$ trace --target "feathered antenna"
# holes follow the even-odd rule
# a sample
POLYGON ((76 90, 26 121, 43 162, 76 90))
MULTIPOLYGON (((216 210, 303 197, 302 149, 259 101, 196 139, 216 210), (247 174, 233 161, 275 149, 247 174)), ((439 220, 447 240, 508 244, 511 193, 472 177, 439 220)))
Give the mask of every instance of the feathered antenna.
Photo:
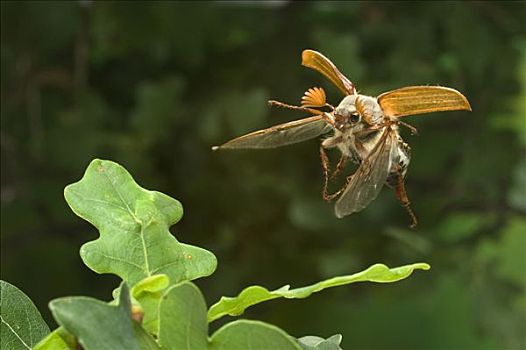
POLYGON ((301 99, 301 106, 304 107, 323 107, 327 105, 326 100, 326 95, 324 90, 323 89, 318 87, 314 87, 307 90, 304 94, 301 99))
POLYGON ((355 102, 355 106, 357 111, 360 115, 363 121, 365 121, 367 124, 372 125, 373 123, 372 119, 373 117, 371 113, 366 109, 365 105, 361 99, 360 97, 357 97, 355 102))

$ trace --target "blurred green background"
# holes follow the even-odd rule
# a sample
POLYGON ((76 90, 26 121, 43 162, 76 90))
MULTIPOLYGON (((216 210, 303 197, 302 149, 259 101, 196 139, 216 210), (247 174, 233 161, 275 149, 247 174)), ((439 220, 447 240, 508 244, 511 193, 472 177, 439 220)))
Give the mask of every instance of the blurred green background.
POLYGON ((278 300, 249 309, 244 316, 277 324, 293 336, 343 334, 343 349, 526 349, 526 55, 525 2, 366 2, 150 2, 1 2, 1 275, 26 292, 53 326, 46 302, 59 296, 84 294, 108 300, 118 281, 114 276, 97 275, 82 264, 78 252, 81 243, 97 238, 97 232, 70 211, 62 197, 64 186, 78 180, 93 157, 111 159, 125 166, 143 187, 159 190, 180 200, 186 210, 182 221, 172 229, 179 240, 212 250, 220 261, 215 275, 198 281, 210 305, 222 295, 233 295, 252 283, 274 288, 287 284, 297 287, 340 274, 354 273, 380 261, 392 266, 424 261, 432 264, 432 270, 391 285, 362 284, 328 290, 304 300, 278 300), (292 111, 268 109, 266 100, 270 98, 296 104, 307 87, 324 86, 333 105, 342 97, 320 74, 300 66, 302 49, 313 48, 325 54, 356 84, 360 92, 374 96, 398 87, 424 84, 450 86, 462 91, 470 100, 474 112, 437 113, 405 119, 419 129, 420 136, 403 135, 414 151, 406 185, 421 225, 414 231, 408 230, 408 217, 387 188, 365 211, 340 220, 334 217, 332 206, 321 199, 322 176, 316 140, 275 150, 211 152, 211 146, 253 130, 303 117, 292 111))

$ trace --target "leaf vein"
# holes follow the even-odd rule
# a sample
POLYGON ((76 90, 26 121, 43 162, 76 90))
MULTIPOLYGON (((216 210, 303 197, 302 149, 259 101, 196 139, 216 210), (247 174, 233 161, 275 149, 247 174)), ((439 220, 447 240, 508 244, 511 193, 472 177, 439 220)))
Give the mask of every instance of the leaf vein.
POLYGON ((8 322, 5 321, 1 315, 0 314, 0 319, 1 323, 4 323, 9 329, 22 343, 26 348, 31 350, 31 347, 27 345, 24 341, 18 334, 11 326, 8 322))
POLYGON ((103 253, 99 253, 100 255, 111 260, 115 260, 135 267, 139 269, 140 270, 144 270, 143 267, 131 261, 120 258, 113 256, 108 255, 103 253))
MULTIPOLYGON (((152 275, 161 270, 169 266, 177 264, 181 261, 178 260, 174 260, 174 261, 169 262, 158 267, 152 270, 152 275)), ((185 266, 185 270, 187 270, 186 268, 185 266)))
POLYGON ((149 266, 148 253, 146 247, 146 243, 144 237, 144 227, 142 224, 141 220, 139 220, 128 204, 115 184, 112 178, 105 172, 104 173, 110 184, 118 196, 121 201, 125 206, 128 212, 133 219, 141 225, 141 240, 143 251, 145 266, 144 270, 142 267, 141 269, 146 272, 147 276, 151 276, 151 272, 149 271, 150 267, 149 266))

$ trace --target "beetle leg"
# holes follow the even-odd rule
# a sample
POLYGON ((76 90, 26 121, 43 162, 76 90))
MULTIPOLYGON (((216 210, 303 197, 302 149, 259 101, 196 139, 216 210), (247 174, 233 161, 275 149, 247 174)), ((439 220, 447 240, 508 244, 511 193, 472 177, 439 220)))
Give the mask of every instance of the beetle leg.
POLYGON ((400 124, 408 128, 410 131, 412 135, 418 135, 418 129, 413 126, 407 123, 402 121, 398 121, 400 124))
POLYGON ((415 215, 410 206, 410 202, 405 188, 404 178, 400 171, 398 173, 398 181, 395 190, 396 197, 400 201, 401 205, 405 208, 409 215, 411 220, 410 228, 416 228, 418 221, 415 215))
POLYGON ((328 193, 328 188, 329 178, 330 166, 329 159, 323 146, 321 143, 320 148, 320 155, 322 167, 324 178, 323 190, 322 195, 324 200, 328 202, 331 201, 331 197, 328 193))
MULTIPOLYGON (((330 162, 325 150, 324 144, 320 144, 320 155, 323 173, 324 177, 324 181, 322 195, 323 199, 328 202, 332 201, 335 198, 340 195, 344 188, 343 188, 332 194, 329 194, 328 187, 330 178, 335 175, 330 175, 330 162)), ((337 168, 335 172, 339 170, 337 168)), ((341 159, 340 162, 341 164, 341 159)))
POLYGON ((300 111, 308 112, 315 115, 322 114, 323 112, 316 109, 312 108, 305 107, 292 105, 277 101, 273 100, 269 100, 268 103, 269 106, 275 106, 288 109, 300 111))
POLYGON ((334 172, 332 173, 331 178, 335 178, 337 175, 341 173, 345 166, 348 158, 343 154, 342 154, 334 172))

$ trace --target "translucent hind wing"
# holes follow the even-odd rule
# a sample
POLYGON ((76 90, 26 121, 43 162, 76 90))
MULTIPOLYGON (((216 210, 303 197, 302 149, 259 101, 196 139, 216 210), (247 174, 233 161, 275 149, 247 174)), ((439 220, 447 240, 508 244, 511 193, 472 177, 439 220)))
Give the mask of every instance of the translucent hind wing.
POLYGON ((256 131, 239 137, 229 141, 219 146, 214 146, 212 150, 223 149, 256 149, 275 148, 308 140, 328 132, 332 129, 326 122, 322 115, 318 115, 282 124, 277 125, 270 128, 256 131))
POLYGON ((373 150, 361 163, 357 171, 353 174, 344 191, 335 204, 335 215, 340 218, 362 210, 366 207, 377 197, 386 181, 393 162, 396 161, 397 149, 397 139, 396 132, 387 126, 380 139, 373 150))

